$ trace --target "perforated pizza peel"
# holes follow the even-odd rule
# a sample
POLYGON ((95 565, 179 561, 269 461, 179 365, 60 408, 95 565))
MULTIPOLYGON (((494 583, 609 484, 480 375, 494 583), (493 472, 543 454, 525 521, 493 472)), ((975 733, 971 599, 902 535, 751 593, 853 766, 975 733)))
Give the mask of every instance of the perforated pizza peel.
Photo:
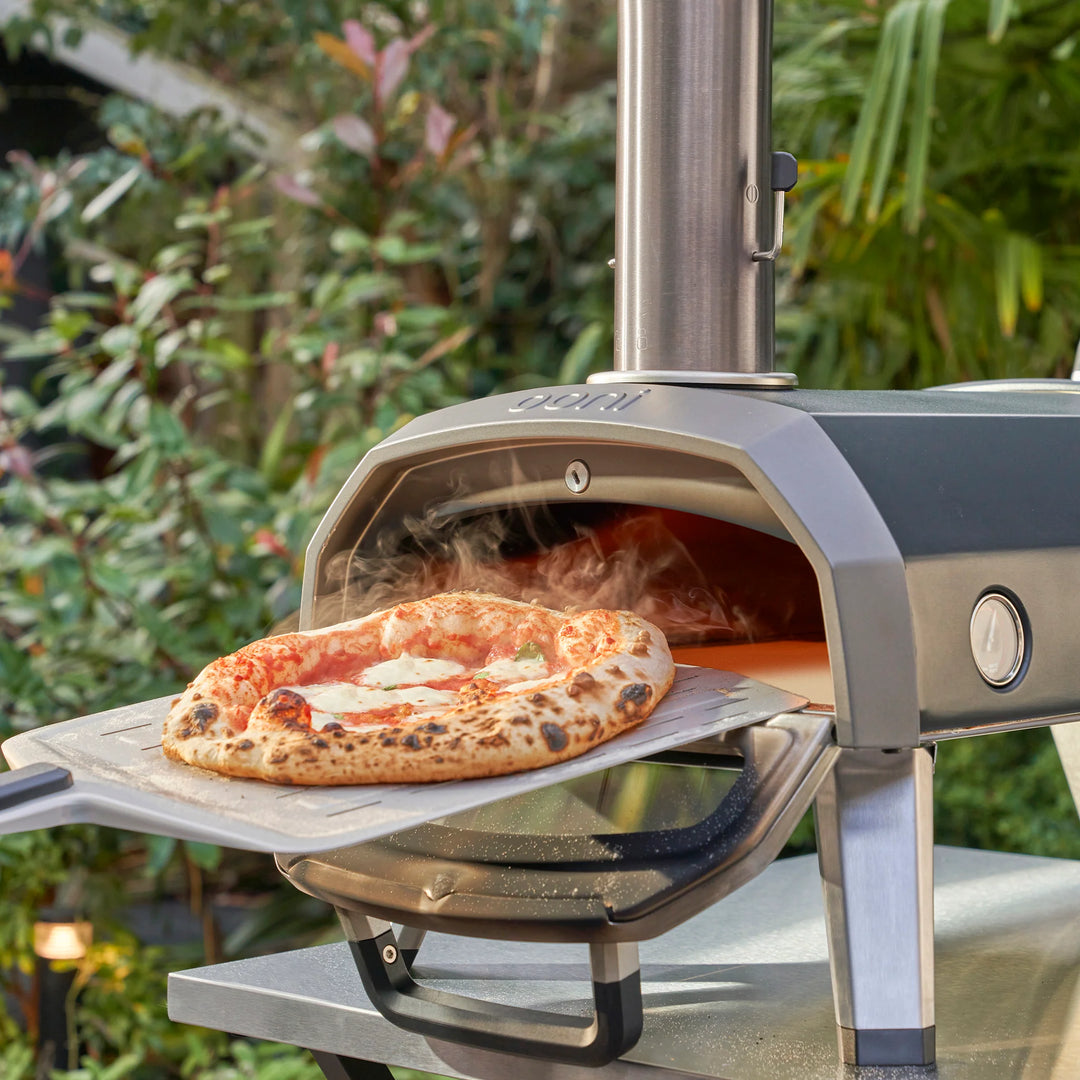
POLYGON ((573 760, 522 773, 493 778, 410 785, 363 785, 325 788, 276 785, 256 780, 230 778, 168 760, 161 751, 161 729, 173 697, 159 698, 19 734, 3 742, 2 753, 15 771, 0 776, 0 834, 73 823, 90 823, 263 852, 318 851, 355 844, 531 790, 538 789, 765 720, 804 707, 806 700, 735 673, 679 666, 673 687, 646 722, 573 760))

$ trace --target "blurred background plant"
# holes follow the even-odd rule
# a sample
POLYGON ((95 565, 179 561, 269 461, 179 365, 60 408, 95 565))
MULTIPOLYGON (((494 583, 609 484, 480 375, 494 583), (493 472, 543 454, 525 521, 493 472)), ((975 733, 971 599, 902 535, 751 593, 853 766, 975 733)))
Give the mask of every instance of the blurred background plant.
MULTIPOLYGON (((125 31, 134 54, 178 64, 275 116, 269 129, 210 107, 182 116, 84 82, 65 91, 85 122, 69 148, 12 147, 0 176, 0 335, 0 734, 177 691, 206 661, 287 622, 298 601, 302 551, 320 515, 362 453, 414 415, 490 391, 577 380, 610 364, 614 181, 614 9, 590 0, 380 2, 184 5, 172 0, 39 0, 6 24, 9 117, 29 107, 14 74, 27 49, 70 48, 105 24, 125 31)), ((1080 324, 1080 217, 1077 213, 1080 12, 1075 5, 1002 0, 899 0, 895 3, 777 0, 774 143, 801 159, 778 286, 778 364, 818 387, 918 387, 976 377, 1067 374, 1080 324)), ((93 918, 99 941, 80 964, 78 1079, 184 1076, 307 1080, 318 1073, 303 1055, 170 1026, 164 1015, 165 970, 335 937, 326 908, 275 882, 267 859, 82 826, 0 839, 0 1067, 11 1080, 34 1076, 33 913, 61 896, 93 918), (181 932, 132 933, 139 912, 179 901, 181 932)), ((943 745, 938 761, 938 837, 951 842, 1078 857, 1080 834, 1049 736, 1036 732, 943 745)), ((811 843, 805 823, 793 851, 811 843)))
POLYGON ((778 312, 778 334, 785 346, 784 360, 808 384, 819 387, 924 387, 974 379, 1068 375, 1080 330, 1080 217, 1077 212, 1080 152, 1074 133, 1080 102, 1080 11, 1070 4, 984 0, 898 0, 894 3, 780 3, 777 8, 774 107, 777 146, 793 146, 802 164, 788 231, 789 253, 778 312))

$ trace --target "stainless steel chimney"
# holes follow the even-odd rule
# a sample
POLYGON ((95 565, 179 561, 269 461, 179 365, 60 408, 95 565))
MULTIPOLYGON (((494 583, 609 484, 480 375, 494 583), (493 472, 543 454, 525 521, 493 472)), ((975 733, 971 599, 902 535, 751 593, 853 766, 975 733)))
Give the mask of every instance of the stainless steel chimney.
MULTIPOLYGON (((615 372, 605 373, 604 382, 660 371, 678 381, 678 373, 717 372, 764 375, 773 371, 774 331, 774 273, 771 259, 774 235, 771 135, 772 0, 619 0, 619 28, 615 294, 615 372)), ((776 377, 747 381, 773 383, 776 377)))

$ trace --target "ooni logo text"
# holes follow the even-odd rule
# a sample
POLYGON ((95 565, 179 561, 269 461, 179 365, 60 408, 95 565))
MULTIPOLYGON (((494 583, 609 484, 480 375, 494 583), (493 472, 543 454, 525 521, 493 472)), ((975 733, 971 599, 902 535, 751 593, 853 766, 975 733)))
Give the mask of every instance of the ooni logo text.
POLYGON ((509 407, 509 413, 520 413, 541 409, 545 411, 558 411, 622 412, 634 405, 651 392, 646 388, 635 392, 623 391, 588 391, 584 390, 541 392, 530 394, 509 407))

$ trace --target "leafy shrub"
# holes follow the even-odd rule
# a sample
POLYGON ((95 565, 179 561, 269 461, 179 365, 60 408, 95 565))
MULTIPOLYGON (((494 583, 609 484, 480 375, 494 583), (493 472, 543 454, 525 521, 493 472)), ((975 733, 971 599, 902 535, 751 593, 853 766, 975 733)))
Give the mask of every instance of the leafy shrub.
MULTIPOLYGON (((610 84, 583 91, 545 111, 531 90, 540 21, 508 22, 485 4, 443 10, 421 25, 387 7, 369 27, 325 14, 282 29, 273 11, 257 17, 277 53, 273 73, 239 64, 244 78, 273 78, 283 62, 310 75, 291 107, 305 134, 289 166, 252 164, 219 118, 204 113, 176 122, 138 103, 106 98, 100 116, 110 144, 98 152, 44 163, 16 153, 0 176, 3 289, 18 291, 23 261, 35 244, 62 251, 69 278, 37 331, 4 323, 5 357, 36 370, 29 386, 4 379, 0 406, 0 737, 44 723, 178 691, 206 661, 268 631, 298 605, 301 552, 321 513, 363 453, 409 417, 518 380, 578 377, 599 357, 610 319, 603 316, 612 205, 610 84)), ((90 913, 100 939, 81 968, 80 1028, 86 1057, 75 1077, 190 1075, 290 1080, 314 1075, 308 1059, 169 1026, 164 1013, 164 971, 201 957, 138 947, 123 926, 123 905, 164 891, 189 895, 196 906, 219 889, 271 890, 268 859, 81 826, 0 839, 0 988, 26 998, 34 912, 59 896, 90 913)), ((250 950, 315 939, 331 925, 325 909, 287 887, 223 945, 250 950)), ((241 28, 226 5, 214 26, 180 20, 177 51, 221 48, 226 72, 241 28)), ((33 1067, 13 1017, 0 1012, 0 1034, 10 1038, 6 1076, 30 1075, 33 1067)), ((163 46, 150 6, 137 4, 130 17, 151 13, 144 41, 163 46)), ((206 960, 221 956, 220 934, 210 928, 206 960)))

